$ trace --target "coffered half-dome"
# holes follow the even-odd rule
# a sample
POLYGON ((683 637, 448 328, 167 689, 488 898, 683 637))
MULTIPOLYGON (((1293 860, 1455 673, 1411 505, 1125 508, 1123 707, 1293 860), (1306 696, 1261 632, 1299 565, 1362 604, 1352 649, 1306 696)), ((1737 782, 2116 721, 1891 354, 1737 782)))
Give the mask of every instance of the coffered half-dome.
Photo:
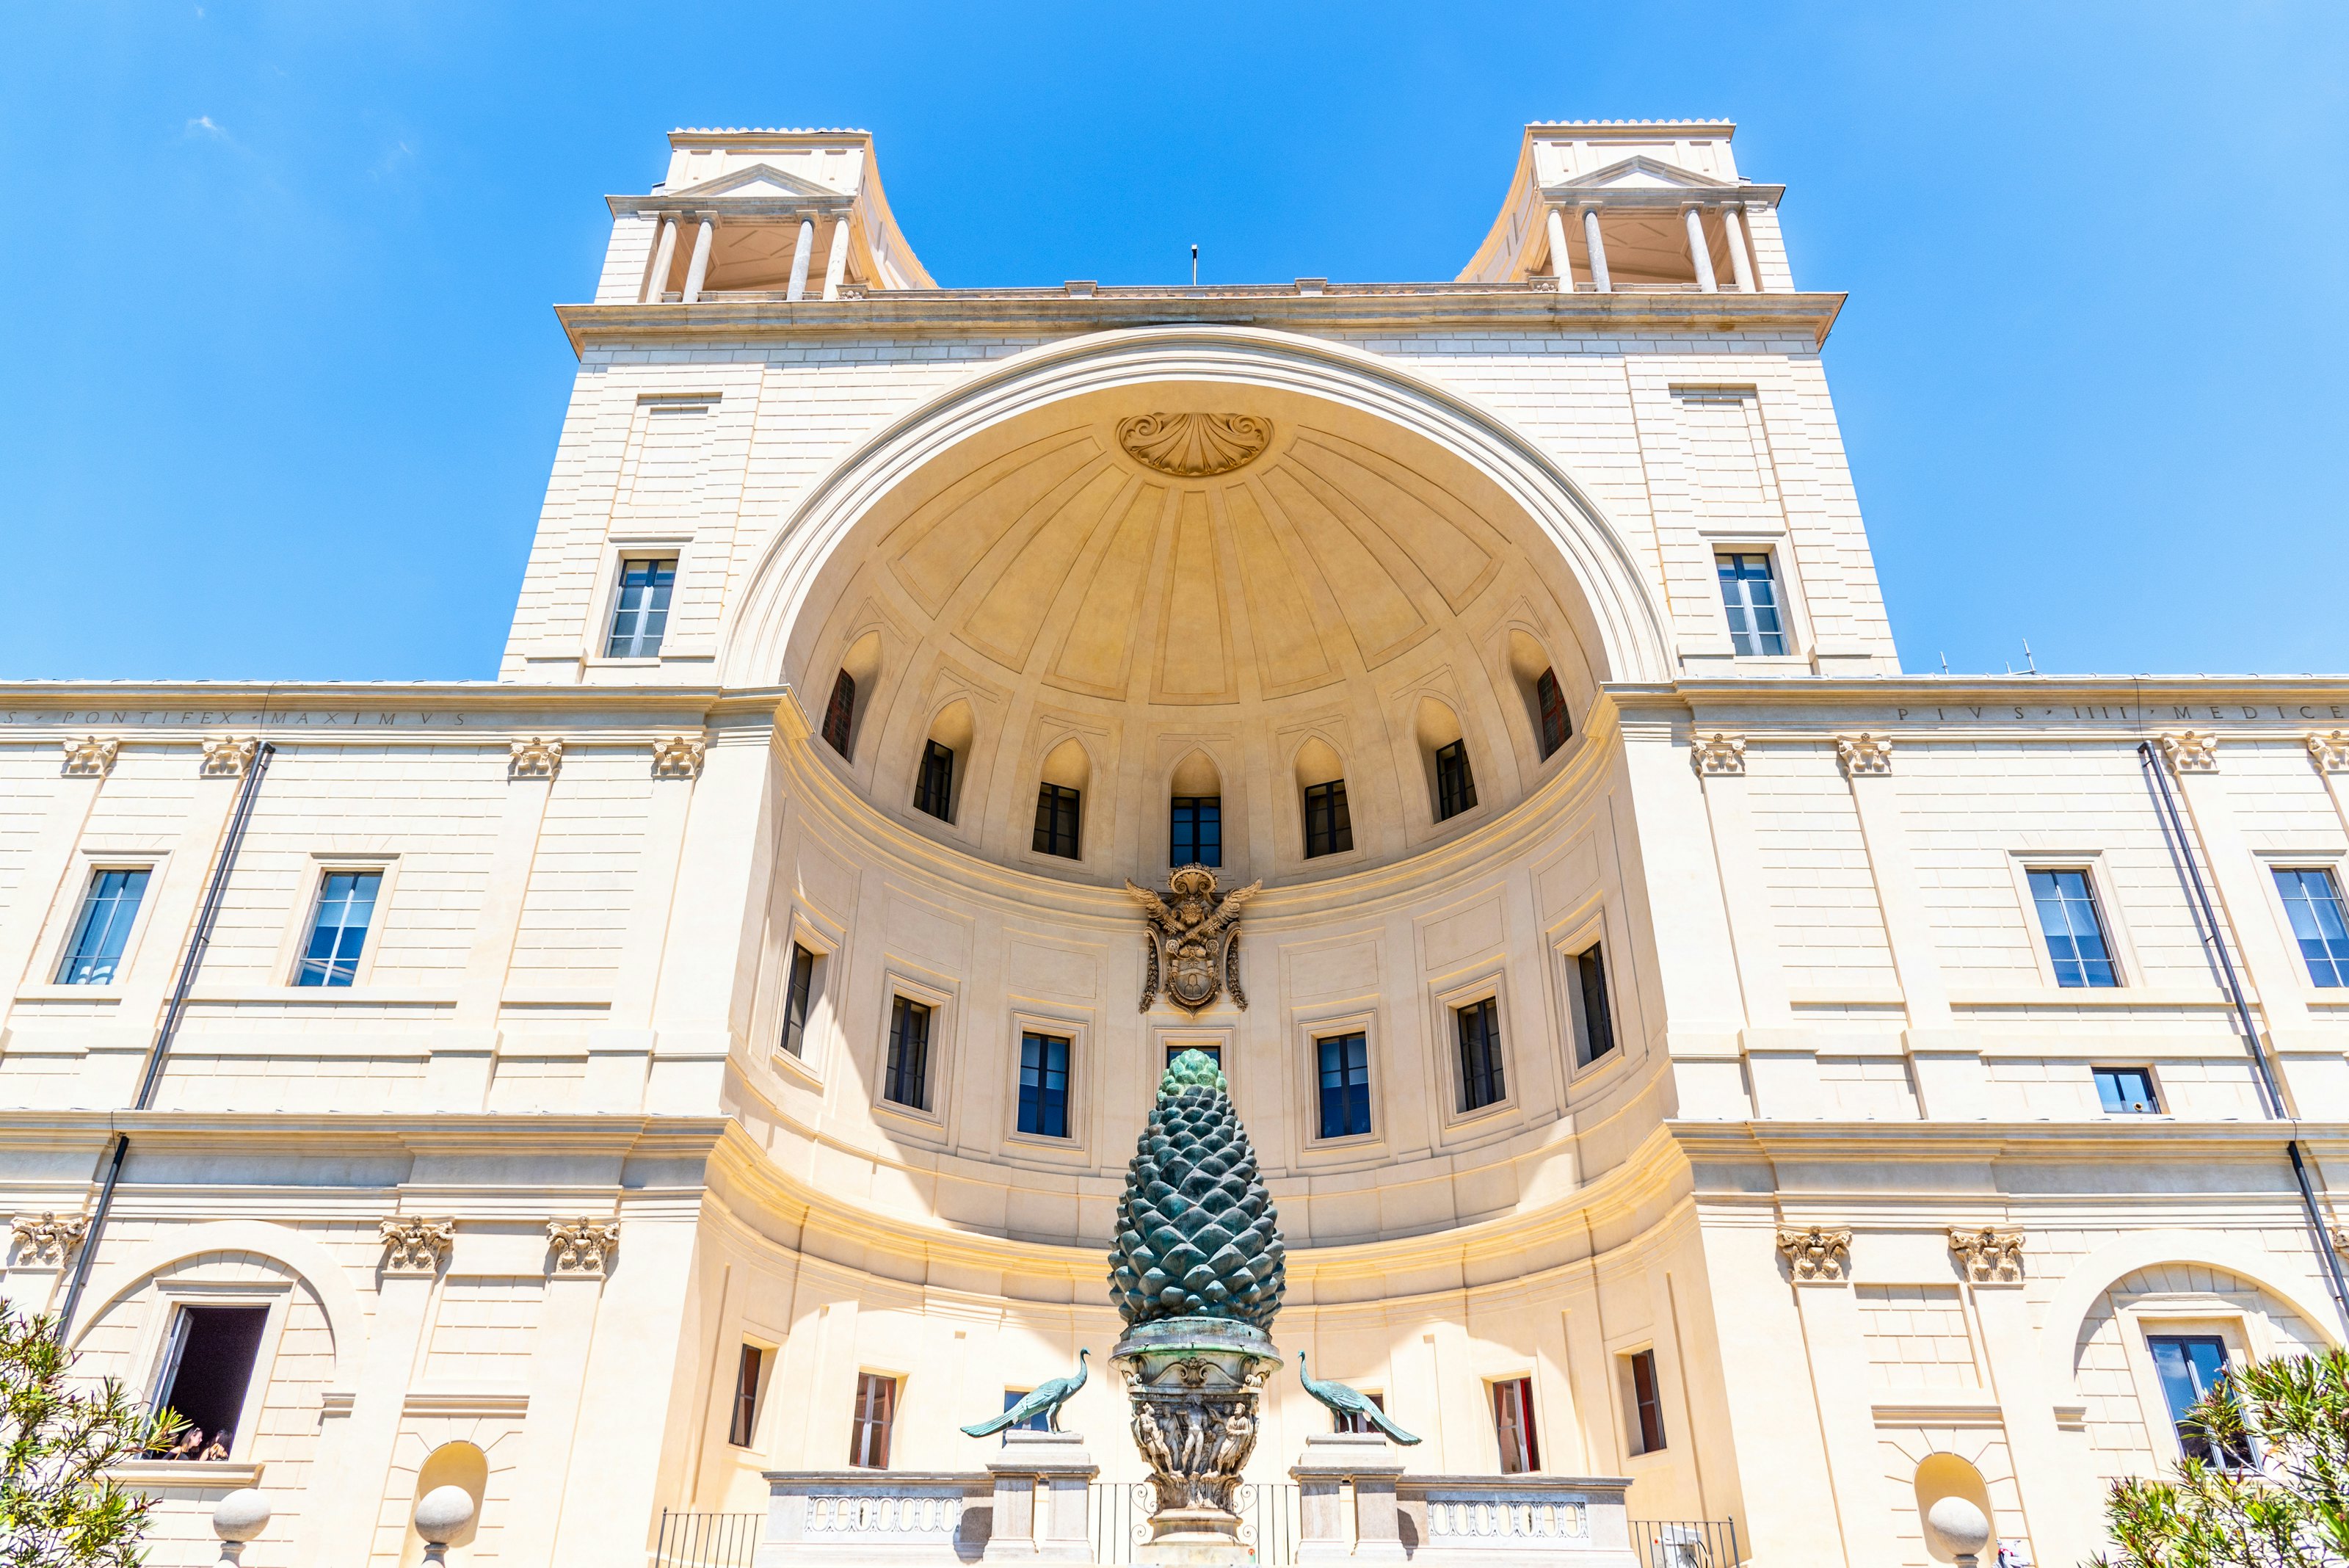
POLYGON ((833 701, 830 748, 875 805, 980 854, 1092 881, 1164 867, 1174 772, 1205 758, 1221 783, 1225 865, 1276 878, 1358 868, 1407 853, 1502 811, 1530 790, 1594 690, 1579 594, 1564 564, 1498 485, 1430 441, 1362 411, 1294 393, 1221 383, 1161 382, 1071 398, 988 429, 935 457, 873 506, 827 569, 829 618, 804 640, 808 688, 833 701), (1351 841, 1308 843, 1303 778, 1336 755, 1351 841), (1086 759, 1075 852, 1041 826, 1039 790, 1071 772, 1071 745, 1086 759), (952 785, 924 789, 924 760, 953 770, 952 785))

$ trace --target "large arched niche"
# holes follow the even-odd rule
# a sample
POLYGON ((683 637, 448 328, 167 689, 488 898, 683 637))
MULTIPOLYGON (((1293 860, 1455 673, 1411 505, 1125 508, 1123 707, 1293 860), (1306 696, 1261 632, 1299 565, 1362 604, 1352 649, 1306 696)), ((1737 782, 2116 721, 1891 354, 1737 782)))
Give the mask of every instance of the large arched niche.
POLYGON ((1594 680, 1664 680, 1673 676, 1664 618, 1630 551, 1602 514, 1553 461, 1504 423, 1456 394, 1361 352, 1301 336, 1221 327, 1179 327, 1094 335, 1021 353, 890 424, 833 472, 786 520, 756 567, 726 634, 720 670, 726 685, 749 688, 787 680, 819 703, 831 678, 816 646, 867 545, 930 483, 949 483, 955 470, 1016 447, 1062 414, 1089 410, 1246 412, 1311 406, 1331 431, 1408 460, 1470 503, 1478 515, 1511 540, 1562 607, 1594 680))
POLYGON ((857 669, 852 744, 833 760, 877 808, 998 862, 1095 883, 1164 868, 1174 771, 1194 753, 1223 753, 1225 867, 1241 876, 1317 879, 1395 860, 1506 813, 1565 763, 1544 745, 1523 666, 1535 647, 1578 717, 1604 680, 1661 669, 1654 617, 1613 535, 1554 471, 1479 414, 1371 362, 1279 338, 1182 334, 1102 339, 1048 356, 909 421, 843 469, 838 505, 813 500, 776 544, 747 599, 728 680, 750 685, 782 678, 817 701, 864 649, 881 650, 857 669), (1311 856, 1292 772, 1308 743, 1335 750, 1351 812, 1351 841, 1311 856), (1075 735, 1089 757, 1079 853, 1049 855, 1035 814, 1051 752, 1075 735), (974 716, 951 761, 950 812, 920 777, 933 711, 951 701, 974 716), (1474 774, 1466 812, 1438 797, 1423 720, 1441 711, 1474 774), (1142 437, 1206 416, 1220 421, 1217 451, 1168 454, 1142 437))

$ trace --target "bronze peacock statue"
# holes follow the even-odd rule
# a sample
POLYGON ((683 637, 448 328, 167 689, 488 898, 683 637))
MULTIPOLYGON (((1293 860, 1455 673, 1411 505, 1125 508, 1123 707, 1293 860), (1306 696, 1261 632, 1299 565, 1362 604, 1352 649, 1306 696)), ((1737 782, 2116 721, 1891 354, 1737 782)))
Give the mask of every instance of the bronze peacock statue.
POLYGON ((1369 1422, 1392 1440, 1402 1445, 1417 1445, 1422 1439, 1397 1426, 1370 1397, 1342 1383, 1313 1378, 1307 1372, 1305 1352, 1299 1351, 1300 1382, 1307 1392, 1332 1412, 1341 1431, 1349 1416, 1369 1422))
POLYGON ((959 1428, 971 1438, 984 1438, 1025 1423, 1040 1413, 1045 1415, 1047 1431, 1058 1433, 1057 1415, 1062 1405, 1087 1382, 1086 1360, 1090 1350, 1080 1348, 1080 1366, 1074 1376, 1050 1380, 1030 1392, 999 1417, 959 1428))

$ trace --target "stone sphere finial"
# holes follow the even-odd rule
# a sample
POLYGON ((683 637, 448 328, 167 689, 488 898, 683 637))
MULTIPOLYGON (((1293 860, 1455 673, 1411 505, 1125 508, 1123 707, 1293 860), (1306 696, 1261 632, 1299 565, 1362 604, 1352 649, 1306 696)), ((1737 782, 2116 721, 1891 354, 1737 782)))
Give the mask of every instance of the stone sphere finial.
POLYGON ((262 1532, 273 1515, 267 1496, 254 1488, 241 1488, 226 1493, 216 1504, 210 1521, 222 1544, 220 1563, 226 1568, 236 1568, 243 1546, 262 1532))
POLYGON ((439 1563, 447 1546, 472 1522, 476 1510, 472 1496, 462 1487, 446 1484, 429 1492, 417 1502, 412 1517, 414 1527, 428 1545, 427 1560, 439 1563))
POLYGON ((1971 1563, 1990 1540, 1991 1529, 1990 1520, 1977 1505, 1962 1496, 1950 1495, 1936 1501, 1927 1511, 1926 1521, 1945 1548, 1961 1563, 1971 1563))

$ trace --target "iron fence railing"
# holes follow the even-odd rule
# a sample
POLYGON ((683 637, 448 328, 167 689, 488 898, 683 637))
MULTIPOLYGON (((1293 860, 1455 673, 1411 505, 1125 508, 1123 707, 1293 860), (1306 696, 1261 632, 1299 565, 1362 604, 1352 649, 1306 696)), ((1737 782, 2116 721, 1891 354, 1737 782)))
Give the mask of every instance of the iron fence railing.
POLYGON ((1630 1521, 1629 1525, 1632 1549, 1644 1568, 1733 1568, 1742 1562, 1733 1518, 1716 1521, 1630 1521))
POLYGON ((750 1568, 765 1517, 761 1512, 688 1512, 664 1509, 648 1568, 750 1568))
MULTIPOLYGON (((1155 1496, 1149 1482, 1132 1483, 1096 1483, 1088 1487, 1088 1526, 1097 1563, 1104 1568, 1122 1568, 1135 1562, 1137 1544, 1146 1537, 1155 1496)), ((1252 1548, 1256 1568, 1291 1568, 1296 1562, 1301 1507, 1299 1488, 1294 1483, 1242 1484, 1234 1501, 1242 1521, 1243 1543, 1252 1548)))

